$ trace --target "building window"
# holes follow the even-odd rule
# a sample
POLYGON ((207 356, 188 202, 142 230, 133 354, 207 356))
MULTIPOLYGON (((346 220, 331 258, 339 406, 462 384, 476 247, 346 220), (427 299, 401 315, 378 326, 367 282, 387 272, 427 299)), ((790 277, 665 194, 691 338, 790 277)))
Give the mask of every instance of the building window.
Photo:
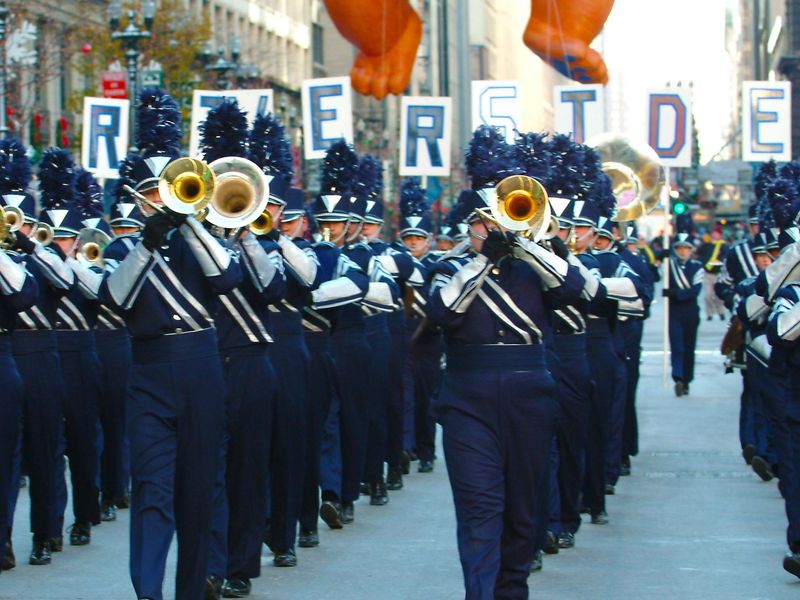
POLYGON ((321 25, 317 23, 312 23, 312 42, 313 62, 320 65, 324 64, 323 43, 323 29, 321 25))

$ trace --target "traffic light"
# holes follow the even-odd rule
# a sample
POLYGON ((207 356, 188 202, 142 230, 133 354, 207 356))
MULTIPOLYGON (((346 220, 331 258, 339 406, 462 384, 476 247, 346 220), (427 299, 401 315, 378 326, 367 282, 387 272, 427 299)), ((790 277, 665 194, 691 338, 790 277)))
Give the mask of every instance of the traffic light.
POLYGON ((687 212, 688 208, 686 204, 682 201, 678 201, 672 205, 673 210, 673 214, 677 215, 681 215, 687 212))

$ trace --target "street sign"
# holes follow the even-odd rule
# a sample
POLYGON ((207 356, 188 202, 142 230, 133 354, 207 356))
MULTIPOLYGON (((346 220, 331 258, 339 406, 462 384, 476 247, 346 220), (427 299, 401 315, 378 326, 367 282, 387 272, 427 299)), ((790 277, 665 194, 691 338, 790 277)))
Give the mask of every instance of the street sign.
POLYGON ((103 98, 127 99, 127 88, 126 75, 124 71, 104 71, 101 75, 103 98))
POLYGON ((143 70, 141 73, 141 83, 142 87, 152 87, 163 88, 164 76, 163 71, 159 69, 155 70, 143 70))

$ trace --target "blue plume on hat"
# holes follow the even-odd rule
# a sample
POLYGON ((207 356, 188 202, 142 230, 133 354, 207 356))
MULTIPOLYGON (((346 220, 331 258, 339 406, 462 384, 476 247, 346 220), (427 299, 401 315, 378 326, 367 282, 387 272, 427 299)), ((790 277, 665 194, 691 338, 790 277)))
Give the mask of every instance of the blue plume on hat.
POLYGON ((157 88, 149 87, 141 90, 136 107, 136 146, 143 155, 163 154, 181 155, 182 135, 181 124, 181 113, 177 102, 164 90, 157 88))
POLYGON ((589 194, 596 204, 600 215, 608 218, 612 217, 616 209, 616 199, 614 195, 611 180, 605 173, 601 170, 596 179, 593 188, 589 194))
POLYGON ((548 179, 544 183, 549 195, 570 199, 577 199, 582 190, 580 183, 584 160, 583 153, 583 147, 573 142, 568 135, 555 134, 547 144, 547 148, 551 158, 551 165, 548 179))
POLYGON ((234 98, 226 98, 208 112, 206 119, 200 126, 199 130, 200 138, 200 148, 206 161, 212 162, 220 158, 231 156, 240 157, 245 157, 247 152, 248 125, 246 113, 239 108, 238 101, 234 98))
POLYGON ((768 186, 778 175, 778 170, 776 162, 772 159, 769 161, 761 164, 755 176, 754 183, 754 189, 756 200, 761 199, 764 195, 768 186))
POLYGON ((768 199, 776 225, 782 229, 787 229, 795 225, 796 219, 800 210, 800 195, 797 190, 795 182, 783 177, 778 177, 767 187, 765 193, 768 199))
POLYGON ((354 149, 343 138, 333 143, 328 150, 324 159, 322 168, 321 189, 321 194, 333 194, 350 195, 358 174, 358 157, 354 149))
POLYGON ((102 217, 103 211, 103 191, 91 173, 85 169, 79 168, 76 175, 77 202, 82 218, 102 217))
POLYGON ((778 170, 778 176, 788 180, 796 185, 800 182, 800 162, 794 160, 782 165, 778 170))
POLYGON ((248 158, 260 167, 268 175, 272 175, 276 179, 283 182, 288 190, 294 173, 294 168, 291 144, 285 132, 284 126, 277 117, 270 113, 258 115, 255 119, 250 132, 248 142, 248 158))
POLYGON ((11 138, 0 141, 0 195, 12 192, 25 192, 32 178, 32 170, 25 146, 15 138, 11 138))
POLYGON ((133 201, 134 199, 122 188, 127 185, 135 189, 136 181, 134 175, 134 167, 141 158, 137 153, 128 153, 124 159, 120 163, 118 169, 118 179, 114 182, 113 194, 117 201, 133 201))
POLYGON ((535 132, 521 133, 517 132, 518 136, 512 150, 516 161, 522 168, 527 175, 536 179, 544 184, 549 178, 552 159, 545 139, 548 134, 535 132))
POLYGON ((502 133, 499 129, 485 125, 481 125, 474 131, 465 156, 465 167, 471 179, 472 189, 479 190, 488 187, 493 187, 504 178, 510 175, 522 173, 523 170, 517 162, 512 146, 507 143, 502 133))
POLYGON ((75 201, 77 191, 75 185, 75 169, 72 154, 68 150, 57 148, 50 148, 44 151, 39 167, 39 175, 41 195, 41 203, 43 209, 65 208, 75 201))
POLYGON ((380 199, 383 192, 383 180, 382 165, 380 159, 374 155, 370 154, 366 154, 359 158, 357 180, 355 192, 360 195, 363 194, 369 199, 380 199))
POLYGON ((426 190, 422 188, 417 178, 410 177, 404 179, 401 184, 399 208, 400 212, 403 217, 414 216, 421 216, 425 215, 429 212, 430 208, 427 201, 427 195, 426 190))

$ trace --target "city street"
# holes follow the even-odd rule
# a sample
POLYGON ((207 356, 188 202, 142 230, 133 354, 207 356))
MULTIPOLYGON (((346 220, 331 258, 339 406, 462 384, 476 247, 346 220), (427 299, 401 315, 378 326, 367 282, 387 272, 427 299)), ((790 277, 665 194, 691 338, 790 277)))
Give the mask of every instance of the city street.
MULTIPOLYGON (((622 479, 609 503, 609 526, 583 525, 575 548, 545 558, 544 570, 530 578, 533 598, 577 598, 775 599, 796 597, 800 583, 781 569, 785 524, 782 504, 775 482, 763 483, 742 463, 737 442, 739 375, 724 375, 717 350, 724 323, 702 321, 698 357, 698 375, 690 396, 676 399, 671 388, 662 388, 661 311, 658 305, 648 323, 639 400, 641 451, 633 465, 633 476, 622 479)), ((392 493, 389 506, 377 508, 362 502, 356 508, 356 523, 339 532, 321 528, 321 546, 315 549, 298 549, 299 567, 276 569, 265 552, 261 579, 255 580, 252 598, 275 600, 316 598, 338 600, 451 600, 462 594, 451 496, 442 460, 432 475, 410 474, 402 491, 392 493)), ((20 566, 0 576, 0 597, 4 600, 120 600, 133 597, 127 570, 128 511, 120 511, 118 521, 94 529, 92 545, 80 548, 66 547, 47 568, 26 565, 31 541, 27 533, 28 503, 26 490, 21 491, 13 540, 20 566)), ((165 598, 173 597, 174 554, 165 586, 165 598)))

